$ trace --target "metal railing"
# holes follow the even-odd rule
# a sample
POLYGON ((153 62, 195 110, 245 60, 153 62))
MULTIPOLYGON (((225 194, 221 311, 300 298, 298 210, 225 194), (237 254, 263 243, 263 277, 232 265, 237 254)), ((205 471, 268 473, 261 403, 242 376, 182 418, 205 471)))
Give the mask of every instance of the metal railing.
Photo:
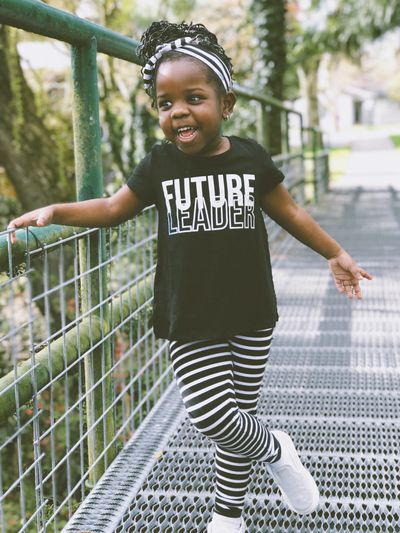
POLYGON ((0 444, 1 470, 0 471, 2 531, 43 531, 60 529, 124 444, 133 434, 153 405, 165 391, 171 380, 165 342, 155 340, 151 330, 152 281, 155 265, 156 214, 154 209, 148 209, 135 221, 107 231, 92 229, 60 239, 54 243, 41 243, 26 251, 24 265, 15 264, 10 253, 8 270, 0 278, 3 309, 2 314, 1 340, 2 360, 13 369, 0 379, 0 414, 3 437, 0 444), (107 294, 93 295, 90 287, 99 283, 106 269, 108 277, 107 294), (92 258, 91 244, 99 240, 105 240, 107 254, 103 259, 97 254, 92 258), (83 268, 78 260, 80 247, 86 249, 87 267, 83 268), (85 283, 89 288, 84 296, 80 288, 85 283), (83 296, 88 301, 82 306, 83 296), (107 359, 113 354, 112 363, 107 359))
MULTIPOLYGON (((155 338, 152 331, 152 285, 156 259, 157 214, 155 208, 147 208, 139 217, 116 228, 88 229, 55 226, 18 230, 18 243, 11 246, 7 230, 0 232, 0 453, 0 529, 1 533, 60 531, 127 441, 131 438, 152 408, 173 382, 166 342, 155 338)), ((77 200, 103 196, 96 56, 100 52, 138 64, 135 41, 35 0, 0 0, 0 22, 63 41, 71 44, 77 200)), ((327 187, 327 153, 315 146, 310 159, 304 155, 302 115, 267 97, 257 95, 241 87, 235 87, 238 95, 254 107, 259 117, 257 129, 260 142, 266 139, 268 106, 275 106, 282 110, 285 153, 273 159, 286 175, 286 182, 296 200, 303 204, 327 187), (289 117, 297 120, 297 148, 291 149, 289 117)), ((269 219, 267 225, 271 240, 277 235, 279 228, 269 219)))

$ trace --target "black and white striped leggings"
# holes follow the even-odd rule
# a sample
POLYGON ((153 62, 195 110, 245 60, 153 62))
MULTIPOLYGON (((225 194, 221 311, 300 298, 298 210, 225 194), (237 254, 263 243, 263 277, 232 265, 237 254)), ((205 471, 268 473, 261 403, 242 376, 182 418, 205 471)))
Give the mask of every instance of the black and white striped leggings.
POLYGON ((273 329, 269 328, 245 333, 225 339, 202 340, 190 342, 170 341, 170 355, 177 385, 190 420, 196 429, 216 443, 215 453, 216 479, 215 510, 220 514, 231 517, 240 517, 243 508, 245 495, 248 487, 252 462, 261 459, 269 463, 276 461, 280 456, 280 447, 275 438, 256 416, 258 399, 271 344, 273 329))

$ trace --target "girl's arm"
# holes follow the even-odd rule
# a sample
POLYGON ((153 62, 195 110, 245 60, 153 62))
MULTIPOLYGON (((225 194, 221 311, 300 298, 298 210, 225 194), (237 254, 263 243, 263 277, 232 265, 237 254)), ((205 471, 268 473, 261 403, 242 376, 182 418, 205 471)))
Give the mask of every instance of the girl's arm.
MULTIPOLYGON (((136 215, 143 209, 144 205, 141 199, 125 184, 122 188, 109 198, 102 198, 83 201, 60 204, 54 204, 31 211, 11 221, 8 226, 8 229, 16 229, 31 226, 45 226, 52 223, 56 224, 72 226, 93 227, 107 227, 116 225, 129 219, 136 215)), ((16 240, 15 232, 11 232, 11 242, 15 244, 16 240)))
POLYGON ((361 299, 361 290, 358 282, 363 278, 372 279, 371 275, 357 265, 351 257, 328 233, 324 231, 310 215, 294 201, 284 186, 280 184, 261 198, 261 207, 270 217, 297 239, 327 259, 338 291, 344 293, 350 298, 355 294, 356 298, 361 299))

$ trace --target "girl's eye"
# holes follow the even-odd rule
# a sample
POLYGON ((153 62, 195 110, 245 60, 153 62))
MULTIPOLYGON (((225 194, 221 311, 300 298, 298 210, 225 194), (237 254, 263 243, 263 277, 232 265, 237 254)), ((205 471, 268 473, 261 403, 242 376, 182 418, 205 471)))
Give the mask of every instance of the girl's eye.
POLYGON ((159 109, 165 110, 170 108, 169 107, 171 106, 171 102, 166 100, 164 101, 160 101, 158 104, 159 109))
POLYGON ((201 101, 201 97, 196 95, 192 95, 189 97, 189 101, 192 103, 199 103, 201 101))

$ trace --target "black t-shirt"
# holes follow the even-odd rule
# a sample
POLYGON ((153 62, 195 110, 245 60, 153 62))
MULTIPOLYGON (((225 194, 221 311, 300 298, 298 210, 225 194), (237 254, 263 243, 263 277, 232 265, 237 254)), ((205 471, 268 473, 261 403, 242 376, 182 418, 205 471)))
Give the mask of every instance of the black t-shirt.
POLYGON ((196 340, 228 337, 241 332, 273 326, 278 318, 271 268, 267 234, 259 202, 261 196, 275 187, 285 178, 265 150, 253 140, 230 136, 230 149, 223 153, 208 157, 186 155, 171 143, 157 144, 135 169, 127 184, 147 205, 156 204, 158 211, 158 257, 154 288, 154 332, 157 337, 173 340, 196 340))

